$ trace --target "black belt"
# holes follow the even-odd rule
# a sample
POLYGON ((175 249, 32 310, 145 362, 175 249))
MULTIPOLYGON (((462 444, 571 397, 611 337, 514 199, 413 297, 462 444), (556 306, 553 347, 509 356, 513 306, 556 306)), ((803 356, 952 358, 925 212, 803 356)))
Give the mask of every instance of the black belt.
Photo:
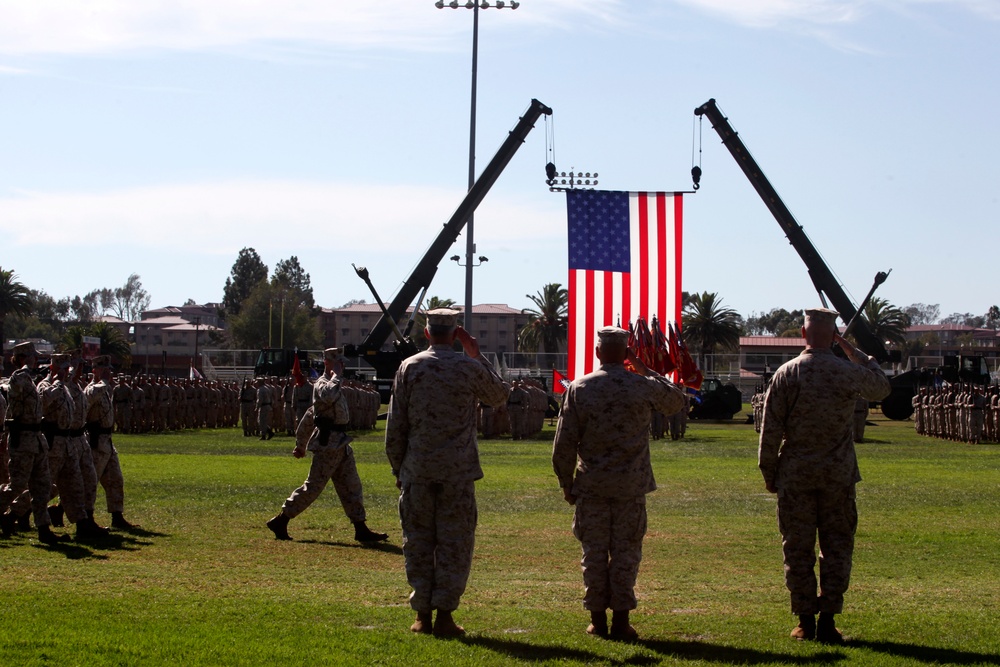
POLYGON ((9 420, 5 420, 8 431, 13 432, 38 432, 43 429, 43 425, 40 423, 32 424, 28 424, 8 419, 9 420))
POLYGON ((86 431, 82 426, 81 428, 74 428, 68 429, 68 433, 69 437, 79 437, 84 435, 86 431))

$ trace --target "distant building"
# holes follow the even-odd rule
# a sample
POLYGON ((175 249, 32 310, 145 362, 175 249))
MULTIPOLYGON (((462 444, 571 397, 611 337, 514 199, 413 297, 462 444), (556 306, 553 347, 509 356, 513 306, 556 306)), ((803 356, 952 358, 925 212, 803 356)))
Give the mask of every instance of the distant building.
MULTIPOLYGON (((479 342, 484 351, 497 354, 517 351, 517 332, 528 322, 528 317, 519 310, 503 304, 480 304, 473 306, 473 322, 465 327, 479 342)), ((321 328, 327 341, 332 341, 331 346, 342 346, 348 344, 361 344, 382 316, 382 312, 378 304, 353 304, 344 308, 324 309, 321 315, 321 328)), ((392 339, 388 339, 382 349, 392 350, 392 339)), ((408 318, 412 312, 411 307, 405 312, 408 318)))

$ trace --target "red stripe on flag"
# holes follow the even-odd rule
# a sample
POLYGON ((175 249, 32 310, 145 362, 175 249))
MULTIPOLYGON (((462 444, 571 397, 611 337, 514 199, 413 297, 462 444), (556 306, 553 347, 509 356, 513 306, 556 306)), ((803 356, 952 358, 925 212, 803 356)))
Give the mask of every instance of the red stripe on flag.
MULTIPOLYGON (((666 216, 666 200, 663 193, 657 193, 656 198, 657 249, 657 267, 667 267, 667 242, 666 233, 667 229, 666 216)), ((668 280, 666 271, 662 269, 656 273, 658 283, 656 312, 647 314, 647 319, 651 319, 653 315, 663 316, 667 308, 667 288, 668 280)))
POLYGON ((632 319, 631 314, 631 273, 624 273, 622 276, 622 314, 621 327, 627 329, 629 328, 632 319))

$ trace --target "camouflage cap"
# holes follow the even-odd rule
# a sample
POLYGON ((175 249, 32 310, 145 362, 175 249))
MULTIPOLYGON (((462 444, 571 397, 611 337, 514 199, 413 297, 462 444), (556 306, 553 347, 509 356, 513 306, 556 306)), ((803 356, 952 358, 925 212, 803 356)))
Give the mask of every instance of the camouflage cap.
POLYGON ((93 368, 111 368, 111 359, 110 355, 101 355, 94 357, 91 361, 93 368))
POLYGON ((71 357, 69 354, 61 353, 57 353, 50 356, 50 367, 65 368, 69 366, 71 362, 71 357))
POLYGON ((334 347, 325 349, 323 355, 324 360, 331 361, 336 361, 340 359, 343 355, 343 348, 338 347, 334 347))
POLYGON ((462 311, 451 308, 437 308, 426 312, 428 326, 456 327, 458 316, 462 311))
POLYGON ((629 335, 628 331, 619 327, 612 326, 603 327, 597 331, 598 338, 600 343, 605 343, 627 345, 629 335))
POLYGON ((28 341, 15 345, 12 351, 15 356, 20 355, 37 355, 37 352, 32 342, 28 341))
POLYGON ((837 311, 826 308, 811 308, 805 310, 805 317, 820 322, 832 324, 835 324, 839 314, 837 311))

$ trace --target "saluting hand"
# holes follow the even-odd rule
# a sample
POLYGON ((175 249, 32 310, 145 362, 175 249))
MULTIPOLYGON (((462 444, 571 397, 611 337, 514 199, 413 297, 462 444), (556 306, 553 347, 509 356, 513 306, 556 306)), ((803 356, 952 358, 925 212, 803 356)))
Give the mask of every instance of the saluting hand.
POLYGON ((455 330, 455 339, 460 342, 467 356, 474 358, 478 358, 480 355, 480 348, 477 339, 472 337, 463 327, 459 326, 455 330))

